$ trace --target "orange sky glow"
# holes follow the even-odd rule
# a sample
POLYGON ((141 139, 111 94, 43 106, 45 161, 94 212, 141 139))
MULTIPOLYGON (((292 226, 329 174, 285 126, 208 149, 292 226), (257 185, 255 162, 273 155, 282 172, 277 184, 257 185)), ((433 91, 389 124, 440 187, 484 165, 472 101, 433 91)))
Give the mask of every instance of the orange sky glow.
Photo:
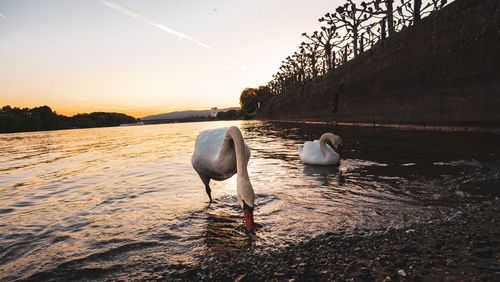
POLYGON ((239 106, 239 95, 247 87, 256 87, 267 84, 278 70, 283 59, 298 49, 302 32, 311 32, 319 29, 318 18, 337 7, 342 1, 320 0, 306 4, 300 0, 252 1, 166 1, 152 0, 147 2, 126 0, 95 1, 79 0, 72 1, 56 0, 48 2, 7 0, 0 3, 0 38, 0 106, 31 107, 47 105, 60 114, 69 115, 99 111, 126 113, 137 118, 149 115, 181 110, 201 110, 239 106))

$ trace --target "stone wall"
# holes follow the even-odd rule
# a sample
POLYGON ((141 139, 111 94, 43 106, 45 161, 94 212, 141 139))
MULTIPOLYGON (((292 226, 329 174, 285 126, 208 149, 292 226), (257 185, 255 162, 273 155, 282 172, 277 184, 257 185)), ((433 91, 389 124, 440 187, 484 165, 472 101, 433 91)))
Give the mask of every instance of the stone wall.
POLYGON ((282 120, 335 121, 339 123, 352 123, 400 125, 478 127, 500 129, 500 0, 457 0, 441 10, 423 19, 415 25, 406 28, 374 46, 354 59, 316 81, 310 82, 285 96, 277 97, 263 105, 256 116, 261 119, 282 120))

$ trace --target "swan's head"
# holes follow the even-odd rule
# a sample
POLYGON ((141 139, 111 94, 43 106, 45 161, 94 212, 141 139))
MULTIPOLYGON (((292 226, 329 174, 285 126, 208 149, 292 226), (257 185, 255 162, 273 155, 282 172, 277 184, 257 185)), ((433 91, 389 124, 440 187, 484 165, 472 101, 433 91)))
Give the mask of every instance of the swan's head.
POLYGON ((253 188, 249 180, 247 179, 238 179, 237 184, 237 192, 238 202, 243 210, 246 228, 248 232, 255 228, 255 224, 253 216, 254 206, 254 202, 255 198, 253 188))
POLYGON ((337 135, 331 134, 334 136, 331 139, 331 141, 335 149, 335 150, 339 155, 340 156, 342 154, 343 142, 341 138, 337 135))
MULTIPOLYGON (((327 143, 325 142, 330 142, 333 146, 334 150, 338 153, 337 154, 341 155, 343 144, 343 142, 341 138, 337 135, 330 133, 325 133, 321 136, 320 141, 320 143, 325 144, 327 143)), ((324 155, 326 155, 326 145, 325 147, 321 146, 321 149, 324 155)))

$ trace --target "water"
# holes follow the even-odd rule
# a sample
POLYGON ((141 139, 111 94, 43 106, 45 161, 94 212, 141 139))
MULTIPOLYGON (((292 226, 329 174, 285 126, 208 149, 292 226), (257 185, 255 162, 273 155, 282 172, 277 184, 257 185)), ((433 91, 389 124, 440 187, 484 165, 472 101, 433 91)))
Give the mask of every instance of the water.
POLYGON ((322 126, 262 123, 255 121, 234 121, 151 125, 146 126, 86 129, 0 135, 0 279, 87 278, 108 277, 130 279, 151 277, 156 270, 175 269, 176 265, 195 263, 200 257, 215 256, 225 252, 248 254, 266 252, 328 232, 344 236, 381 232, 395 228, 407 228, 413 224, 443 220, 467 212, 467 205, 487 201, 499 196, 500 179, 499 136, 400 131, 365 128, 341 128, 339 132, 346 148, 341 165, 325 167, 304 165, 299 162, 296 146, 307 140, 317 139, 327 129, 322 126), (209 207, 202 182, 191 166, 190 160, 197 134, 203 129, 239 125, 252 152, 249 168, 250 177, 256 193, 255 221, 261 226, 250 235, 244 231, 242 210, 237 204, 235 191, 236 177, 220 182, 211 182, 214 201, 209 207))

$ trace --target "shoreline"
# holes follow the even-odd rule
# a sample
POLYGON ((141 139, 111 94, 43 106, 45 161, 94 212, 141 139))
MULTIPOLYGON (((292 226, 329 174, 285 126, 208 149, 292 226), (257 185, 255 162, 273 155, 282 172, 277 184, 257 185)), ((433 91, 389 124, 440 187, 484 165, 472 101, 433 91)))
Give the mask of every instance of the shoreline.
POLYGON ((343 281, 347 280, 364 281, 428 281, 445 280, 490 281, 500 279, 500 228, 498 222, 500 211, 498 198, 482 204, 471 204, 468 214, 460 213, 453 218, 444 219, 439 222, 424 223, 400 230, 390 230, 382 234, 363 236, 355 235, 346 237, 330 233, 271 252, 252 256, 231 252, 210 256, 202 260, 196 265, 179 265, 173 270, 166 270, 164 274, 156 273, 152 279, 169 279, 196 281, 201 280, 266 281, 343 281))
POLYGON ((285 120, 263 119, 254 119, 262 122, 283 123, 318 125, 325 125, 323 126, 331 125, 333 126, 348 127, 383 128, 411 131, 424 131, 458 133, 468 133, 489 134, 500 135, 500 126, 490 126, 468 125, 434 125, 416 124, 394 123, 380 123, 372 122, 374 123, 360 122, 336 122, 335 125, 328 121, 312 120, 298 120, 290 119, 285 120))

